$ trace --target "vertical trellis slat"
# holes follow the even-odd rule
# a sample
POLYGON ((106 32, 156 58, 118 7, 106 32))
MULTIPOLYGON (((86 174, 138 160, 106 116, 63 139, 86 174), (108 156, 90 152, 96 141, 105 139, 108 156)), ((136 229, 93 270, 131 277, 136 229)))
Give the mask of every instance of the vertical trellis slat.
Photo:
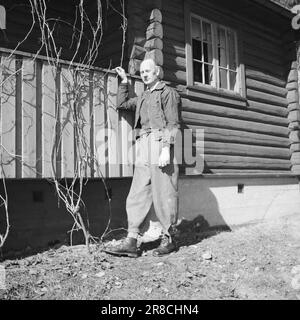
POLYGON ((42 178, 43 167, 43 163, 42 161, 43 157, 42 128, 42 119, 43 111, 42 100, 43 94, 42 96, 43 72, 43 65, 42 61, 38 60, 37 59, 36 66, 36 120, 36 132, 35 130, 36 138, 36 162, 37 176, 38 178, 42 178))
POLYGON ((82 140, 79 146, 79 153, 81 154, 85 173, 86 178, 91 176, 90 160, 89 157, 91 153, 90 125, 91 121, 90 117, 89 104, 89 73, 85 71, 80 73, 78 81, 79 80, 81 84, 82 82, 81 89, 77 108, 78 116, 82 117, 78 125, 82 126, 81 130, 82 134, 82 140))
POLYGON ((98 177, 108 177, 108 154, 106 137, 107 133, 106 129, 107 127, 106 101, 107 100, 106 89, 106 77, 104 73, 94 72, 93 79, 93 83, 94 89, 93 94, 93 98, 94 126, 94 138, 95 156, 96 160, 95 165, 95 176, 98 177))
POLYGON ((36 107, 37 103, 36 98, 37 85, 36 84, 36 65, 34 61, 30 59, 23 59, 22 70, 22 124, 22 159, 23 157, 22 166, 22 177, 27 178, 32 178, 36 177, 36 152, 37 148, 36 141, 36 124, 37 126, 36 117, 37 116, 36 107))
MULTIPOLYGON (((79 71, 75 68, 65 63, 57 67, 42 59, 33 59, 26 55, 8 55, 4 53, 1 56, 1 68, 0 72, 1 84, 0 114, 1 144, 1 163, 3 167, 5 176, 9 178, 50 178, 54 175, 59 178, 70 178, 74 177, 78 163, 76 152, 74 129, 75 122, 73 116, 78 117, 82 140, 78 146, 78 151, 81 155, 85 155, 83 162, 85 166, 84 177, 112 177, 131 176, 133 172, 134 144, 133 121, 133 114, 123 113, 119 114, 116 108, 117 99, 118 81, 116 74, 107 70, 97 69, 92 69, 88 71, 79 71), (79 98, 74 105, 76 94, 79 98)), ((140 93, 144 90, 144 86, 140 79, 134 78, 132 83, 136 94, 140 93)))
POLYGON ((94 89, 93 80, 94 74, 93 70, 90 70, 88 79, 89 83, 88 89, 89 103, 89 121, 90 127, 89 125, 90 147, 89 163, 90 169, 90 177, 93 178, 95 177, 95 150, 94 131, 95 127, 94 126, 94 112, 93 107, 94 99, 93 95, 94 89))
POLYGON ((116 100, 118 84, 118 80, 114 74, 109 74, 107 82, 107 89, 108 99, 107 104, 108 126, 108 132, 107 136, 108 140, 108 151, 109 173, 109 177, 120 177, 120 163, 119 159, 120 155, 120 145, 118 140, 119 134, 119 116, 116 110, 116 100))
POLYGON ((56 161, 52 161, 52 154, 55 147, 56 137, 56 101, 55 92, 56 88, 55 83, 55 77, 56 69, 52 66, 47 63, 45 63, 43 67, 42 92, 42 104, 43 108, 42 117, 42 157, 43 166, 42 176, 48 178, 53 176, 56 170, 56 161))
POLYGON ((1 67, 2 71, 1 84, 2 89, 1 98, 1 142, 2 146, 1 151, 1 161, 3 169, 4 176, 8 178, 16 178, 16 75, 15 77, 16 69, 16 64, 15 57, 10 57, 6 55, 2 55, 1 60, 1 67))
POLYGON ((62 177, 73 178, 74 174, 75 155, 74 150, 75 141, 74 136, 74 122, 73 118, 74 114, 74 85, 77 85, 74 81, 74 74, 67 67, 63 66, 61 74, 61 82, 62 94, 61 92, 62 102, 61 108, 62 114, 61 119, 62 150, 62 177))
POLYGON ((16 137, 15 141, 16 145, 15 151, 16 149, 16 178, 22 178, 23 164, 24 159, 23 154, 23 109, 22 111, 23 87, 22 79, 23 75, 22 65, 23 61, 21 56, 17 56, 15 62, 16 60, 16 88, 15 86, 16 98, 15 102, 16 104, 16 137))

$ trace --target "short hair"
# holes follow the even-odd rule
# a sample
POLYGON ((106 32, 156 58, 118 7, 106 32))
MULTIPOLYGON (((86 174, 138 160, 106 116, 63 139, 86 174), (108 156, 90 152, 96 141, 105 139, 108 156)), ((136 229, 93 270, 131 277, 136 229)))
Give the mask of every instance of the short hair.
POLYGON ((153 58, 145 58, 141 63, 141 64, 148 61, 154 62, 153 63, 156 68, 158 66, 153 58))
MULTIPOLYGON (((141 64, 146 61, 152 61, 156 70, 158 71, 158 77, 160 80, 163 79, 164 74, 162 69, 163 68, 158 65, 157 64, 153 58, 148 58, 144 59, 141 63, 141 64)), ((141 65, 140 66, 141 68, 141 65)))

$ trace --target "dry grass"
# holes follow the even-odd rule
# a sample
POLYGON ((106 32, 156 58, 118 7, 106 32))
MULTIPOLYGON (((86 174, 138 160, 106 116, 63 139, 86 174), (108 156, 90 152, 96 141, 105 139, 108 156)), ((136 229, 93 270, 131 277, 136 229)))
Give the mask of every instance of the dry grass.
MULTIPOLYGON (((243 227, 231 232, 213 232, 201 238, 201 234, 191 236, 199 239, 197 243, 183 246, 176 252, 162 258, 152 257, 151 250, 147 251, 138 259, 122 258, 106 255, 96 245, 92 246, 92 254, 87 254, 84 246, 62 247, 19 260, 10 260, 4 261, 7 275, 7 291, 0 290, 0 299, 143 299, 257 299, 300 299, 300 266, 300 216, 296 215, 274 221, 243 227)), ((182 233, 181 237, 189 238, 189 234, 182 233)))

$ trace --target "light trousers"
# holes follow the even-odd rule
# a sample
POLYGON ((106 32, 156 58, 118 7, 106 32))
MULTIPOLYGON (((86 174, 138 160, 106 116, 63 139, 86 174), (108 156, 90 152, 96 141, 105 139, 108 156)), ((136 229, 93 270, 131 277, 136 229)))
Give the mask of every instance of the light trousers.
POLYGON ((178 182, 179 168, 174 155, 174 146, 170 147, 170 164, 164 167, 158 167, 158 161, 162 146, 162 142, 154 133, 149 133, 141 136, 136 143, 136 156, 134 174, 129 194, 126 201, 126 207, 128 222, 128 236, 137 238, 141 226, 148 214, 152 203, 157 217, 162 227, 164 234, 170 235, 170 227, 174 226, 177 222, 178 214, 178 182))

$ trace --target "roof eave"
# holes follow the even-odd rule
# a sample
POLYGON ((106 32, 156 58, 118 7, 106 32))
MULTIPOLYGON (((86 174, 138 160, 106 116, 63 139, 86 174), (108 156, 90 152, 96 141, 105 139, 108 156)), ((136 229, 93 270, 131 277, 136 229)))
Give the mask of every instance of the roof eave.
POLYGON ((268 0, 253 0, 261 5, 271 9, 273 11, 278 13, 279 14, 288 18, 292 18, 294 16, 290 9, 277 2, 275 2, 268 0))

